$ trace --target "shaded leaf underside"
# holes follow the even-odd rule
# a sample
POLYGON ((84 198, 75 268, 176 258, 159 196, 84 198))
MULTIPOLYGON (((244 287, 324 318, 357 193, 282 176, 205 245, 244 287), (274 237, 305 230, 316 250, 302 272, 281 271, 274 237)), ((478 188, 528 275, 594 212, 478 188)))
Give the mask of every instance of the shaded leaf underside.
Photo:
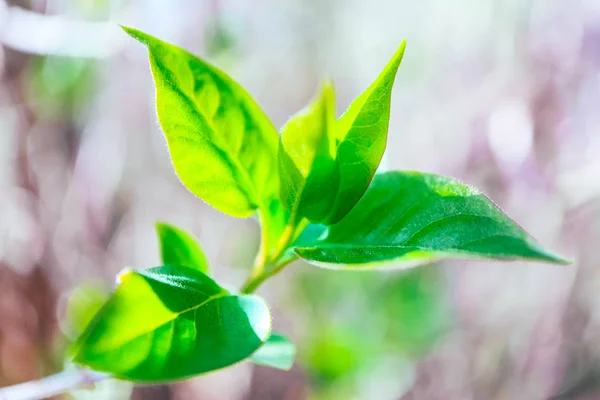
POLYGON ((253 363, 274 368, 285 370, 289 370, 293 365, 296 352, 294 344, 284 336, 279 334, 273 333, 261 348, 252 355, 251 360, 253 363))

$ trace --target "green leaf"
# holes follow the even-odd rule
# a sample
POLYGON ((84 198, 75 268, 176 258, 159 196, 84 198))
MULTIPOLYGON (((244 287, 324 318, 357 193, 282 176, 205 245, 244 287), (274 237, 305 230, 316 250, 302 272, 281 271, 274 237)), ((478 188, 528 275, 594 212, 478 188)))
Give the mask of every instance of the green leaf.
POLYGON ((208 273, 208 263, 204 254, 196 240, 188 233, 175 226, 160 222, 156 224, 156 228, 160 249, 162 261, 163 264, 180 265, 194 268, 204 273, 208 273))
POLYGON ((150 62, 155 84, 158 119, 165 134, 173 163, 179 177, 187 188, 210 205, 227 214, 237 217, 248 217, 267 200, 276 194, 278 185, 277 170, 277 132, 268 118, 252 98, 238 83, 214 66, 182 49, 135 29, 122 27, 127 33, 148 47, 150 62))
POLYGON ((329 225, 339 221, 351 210, 365 193, 379 165, 385 150, 389 123, 392 89, 397 71, 403 58, 406 42, 403 41, 397 51, 381 73, 368 89, 356 98, 342 117, 337 121, 335 126, 337 147, 336 160, 340 180, 335 204, 326 222, 329 225))
POLYGON ((77 287, 70 292, 66 302, 64 323, 65 333, 69 337, 74 338, 81 334, 89 324, 93 317, 103 306, 109 296, 109 292, 104 286, 94 282, 87 282, 77 287))
POLYGON ((253 363, 278 369, 285 370, 289 370, 293 365, 296 352, 296 349, 294 345, 289 339, 282 335, 273 333, 261 348, 252 355, 251 360, 253 363))
POLYGON ((339 176, 334 157, 335 141, 333 130, 335 119, 335 100, 333 88, 330 82, 323 84, 322 92, 307 108, 291 118, 282 129, 279 148, 280 188, 280 195, 284 205, 291 213, 293 219, 306 218, 311 221, 318 222, 325 219, 331 211, 336 198, 339 176))
POLYGON ((376 176, 366 194, 351 212, 340 222, 330 227, 325 238, 315 240, 312 244, 295 248, 296 253, 307 261, 324 267, 357 269, 374 268, 405 268, 443 258, 472 258, 525 259, 557 263, 568 263, 565 260, 545 250, 486 197, 473 188, 449 178, 425 173, 395 171, 376 176))
POLYGON ((120 275, 117 289, 72 348, 75 362, 99 371, 111 373, 118 378, 144 382, 166 381, 186 378, 232 365, 251 356, 270 335, 271 323, 270 311, 264 300, 256 296, 232 295, 198 270, 180 266, 163 266, 144 270, 127 271, 120 275))
POLYGON ((279 198, 272 198, 268 205, 260 215, 260 223, 263 235, 264 247, 266 247, 260 251, 268 252, 276 248, 286 227, 289 223, 290 215, 289 211, 284 207, 279 198))
POLYGON ((372 85, 356 99, 341 118, 335 123, 335 99, 332 85, 328 82, 324 84, 321 94, 315 98, 307 108, 293 117, 282 129, 279 149, 280 187, 280 196, 285 207, 290 210, 292 219, 305 218, 313 222, 329 225, 342 219, 360 199, 367 189, 379 165, 385 149, 389 123, 391 98, 393 83, 404 53, 405 41, 398 50, 372 85))

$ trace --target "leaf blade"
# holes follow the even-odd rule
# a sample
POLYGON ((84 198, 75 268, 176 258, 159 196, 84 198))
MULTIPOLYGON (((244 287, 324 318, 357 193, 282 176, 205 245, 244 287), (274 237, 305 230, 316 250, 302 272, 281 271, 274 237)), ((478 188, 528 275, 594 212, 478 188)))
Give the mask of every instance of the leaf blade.
POLYGON ((325 224, 330 225, 339 221, 351 210, 365 193, 382 159, 386 146, 389 123, 392 91, 397 71, 403 58, 407 42, 403 40, 398 49, 374 82, 358 97, 354 100, 347 110, 336 123, 337 139, 339 143, 337 150, 336 162, 339 169, 340 181, 337 197, 332 211, 325 224))
POLYGON ((331 82, 327 81, 322 85, 321 91, 304 110, 291 117, 282 129, 280 138, 278 155, 280 172, 280 196, 285 206, 290 212, 293 220, 304 218, 314 222, 319 222, 327 217, 335 200, 339 176, 335 161, 335 141, 333 129, 335 118, 335 95, 331 82))
POLYGON ((459 258, 527 259, 555 263, 567 263, 564 259, 545 250, 519 226, 509 218, 486 197, 473 188, 446 177, 424 173, 395 171, 377 175, 366 194, 352 211, 338 223, 330 227, 327 236, 295 249, 299 256, 314 264, 328 268, 371 269, 387 269, 391 267, 406 268, 445 258, 459 258))
POLYGON ((218 210, 235 217, 248 217, 277 191, 276 164, 277 132, 268 118, 248 93, 235 81, 219 69, 184 50, 135 29, 122 27, 128 34, 148 47, 150 62, 155 84, 158 119, 167 139, 170 154, 177 175, 190 191, 218 210))
POLYGON ((286 371, 291 369, 293 365, 296 353, 296 349, 293 343, 286 337, 277 333, 273 333, 265 343, 252 355, 251 360, 254 364, 256 364, 286 371))
POLYGON ((180 265, 195 268, 206 274, 209 268, 207 259, 196 240, 187 232, 173 225, 162 222, 156 223, 156 230, 160 249, 162 264, 180 265))
POLYGON ((108 372, 119 378, 135 381, 150 382, 177 380, 229 366, 249 357, 269 337, 271 322, 270 312, 264 300, 256 296, 238 296, 230 294, 201 272, 188 267, 174 266, 163 266, 146 270, 130 271, 121 276, 121 284, 73 347, 74 361, 100 371, 108 372))

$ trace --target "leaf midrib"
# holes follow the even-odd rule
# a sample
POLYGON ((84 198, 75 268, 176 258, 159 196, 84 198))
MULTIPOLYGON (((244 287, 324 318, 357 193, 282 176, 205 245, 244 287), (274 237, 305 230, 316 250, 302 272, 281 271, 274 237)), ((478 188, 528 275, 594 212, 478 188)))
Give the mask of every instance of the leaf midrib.
MULTIPOLYGON (((165 325, 174 321, 179 317, 184 314, 191 311, 195 311, 206 304, 219 298, 225 297, 231 294, 227 292, 222 292, 208 298, 199 304, 180 311, 174 312, 172 317, 165 321, 152 328, 148 329, 144 332, 140 334, 134 336, 130 338, 116 346, 111 347, 103 350, 103 351, 108 352, 113 351, 128 344, 129 343, 143 336, 154 332, 165 325)), ((194 317, 194 325, 196 321, 194 317)))
MULTIPOLYGON (((164 70, 164 64, 158 60, 156 56, 150 52, 151 57, 158 66, 164 81, 170 89, 183 98, 187 105, 191 110, 200 114, 210 129, 212 130, 214 138, 209 138, 198 129, 193 126, 195 126, 186 115, 185 119, 195 132, 199 132, 201 136, 205 137, 208 144, 218 142, 221 148, 227 155, 231 163, 238 169, 245 180, 251 193, 253 202, 258 203, 259 204, 254 204, 258 209, 261 203, 260 196, 256 192, 255 183, 251 180, 248 172, 238 159, 237 157, 234 157, 230 148, 220 135, 218 135, 213 123, 207 118, 205 114, 194 105, 194 103, 186 93, 177 87, 177 85, 165 76, 164 70)), ((190 53, 187 55, 197 58, 190 53)), ((198 142, 190 137, 188 139, 198 142)))

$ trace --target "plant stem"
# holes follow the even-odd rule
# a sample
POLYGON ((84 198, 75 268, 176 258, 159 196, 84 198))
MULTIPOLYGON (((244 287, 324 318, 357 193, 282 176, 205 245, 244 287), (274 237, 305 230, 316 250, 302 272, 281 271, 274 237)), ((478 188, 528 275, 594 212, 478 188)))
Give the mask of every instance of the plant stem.
POLYGON ((31 381, 7 387, 0 388, 0 400, 35 400, 44 399, 83 387, 92 385, 97 382, 101 381, 110 377, 108 374, 87 370, 68 370, 35 381, 31 381))
POLYGON ((271 222, 264 216, 268 215, 268 208, 261 208, 258 213, 259 217, 259 223, 261 227, 261 242, 259 251, 255 260, 255 270, 264 268, 264 267, 267 262, 268 254, 269 239, 268 230, 269 232, 268 225, 271 222))
MULTIPOLYGON (((245 294, 253 293, 265 280, 273 276, 282 270, 287 265, 297 258, 292 257, 279 263, 278 262, 290 243, 294 240, 298 226, 292 218, 286 226, 278 242, 276 247, 271 254, 262 254, 257 258, 257 262, 250 276, 240 291, 245 294)), ((264 246, 264 242, 261 246, 261 253, 263 252, 264 246)))
POLYGON ((248 280, 241 289, 241 293, 248 294, 252 293, 266 280, 272 277, 278 273, 289 264, 296 260, 298 257, 290 257, 282 262, 264 270, 264 272, 257 274, 252 274, 248 280))
MULTIPOLYGON (((249 294, 254 292, 265 280, 269 277, 267 273, 263 272, 259 273, 255 273, 251 274, 249 278, 243 286, 240 292, 244 294, 249 294)), ((257 271, 259 270, 254 270, 257 271)))

